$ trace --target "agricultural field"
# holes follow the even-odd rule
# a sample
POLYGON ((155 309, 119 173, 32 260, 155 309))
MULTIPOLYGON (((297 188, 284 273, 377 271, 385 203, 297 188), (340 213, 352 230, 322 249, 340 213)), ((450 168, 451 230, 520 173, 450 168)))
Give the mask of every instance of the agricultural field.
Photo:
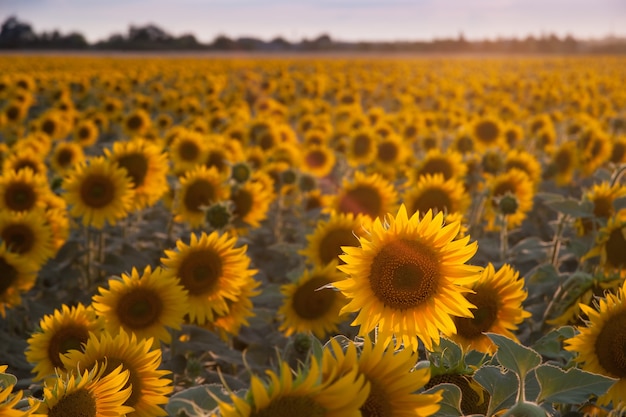
POLYGON ((0 55, 0 416, 267 416, 388 417, 485 415, 623 416, 626 408, 626 57, 511 57, 237 56, 46 56, 0 55))

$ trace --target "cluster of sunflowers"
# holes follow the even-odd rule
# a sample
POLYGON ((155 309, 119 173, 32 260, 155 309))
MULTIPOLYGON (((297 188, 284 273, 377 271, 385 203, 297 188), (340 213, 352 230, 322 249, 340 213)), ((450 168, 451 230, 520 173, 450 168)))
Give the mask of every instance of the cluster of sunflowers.
POLYGON ((414 416, 518 413, 516 406, 534 404, 540 413, 619 416, 626 408, 626 105, 624 59, 615 57, 490 60, 454 59, 213 59, 20 57, 0 58, 0 309, 3 337, 14 341, 0 351, 0 416, 133 416, 194 415, 237 416, 414 416), (505 398, 484 377, 493 368, 512 376, 498 335, 544 359, 525 392, 524 382, 505 398), (594 383, 549 395, 542 374, 548 367, 580 371, 582 384, 597 377, 594 383))

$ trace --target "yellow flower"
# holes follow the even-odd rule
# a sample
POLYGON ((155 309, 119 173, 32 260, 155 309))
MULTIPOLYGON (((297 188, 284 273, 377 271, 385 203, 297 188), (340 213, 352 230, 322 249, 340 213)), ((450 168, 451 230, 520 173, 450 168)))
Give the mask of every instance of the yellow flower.
POLYGON ((302 171, 313 175, 317 177, 322 178, 330 174, 335 165, 336 158, 332 149, 326 146, 314 145, 309 145, 304 149, 302 157, 302 164, 300 168, 302 171))
POLYGON ((407 349, 417 350, 419 340, 431 351, 433 343, 438 344, 440 331, 447 335, 456 333, 453 316, 472 317, 470 309, 474 306, 462 296, 472 290, 465 288, 480 277, 480 268, 464 264, 476 253, 477 243, 469 243, 469 236, 455 240, 460 227, 458 222, 443 226, 443 212, 433 216, 429 210, 421 219, 416 213, 409 219, 406 208, 403 204, 396 216, 389 216, 384 224, 379 218, 375 220, 369 234, 359 238, 361 247, 343 247, 345 254, 339 257, 347 264, 337 267, 350 277, 333 285, 343 292, 351 301, 341 312, 359 312, 352 325, 360 325, 359 334, 364 335, 377 328, 381 343, 388 346, 394 337, 397 344, 403 343, 407 349))
POLYGON ((174 207, 175 216, 175 220, 181 222, 185 221, 189 223, 191 227, 200 227, 204 222, 205 213, 202 209, 207 207, 212 203, 222 201, 228 198, 228 189, 221 175, 214 167, 209 169, 203 166, 199 166, 195 169, 187 172, 185 176, 180 180, 180 189, 178 193, 178 197, 174 207))
POLYGON ((7 209, 15 212, 28 211, 32 210, 37 207, 45 207, 45 196, 51 192, 45 177, 39 175, 35 175, 31 169, 25 169, 17 172, 11 171, 3 173, 0 177, 0 209, 7 209))
POLYGON ((377 174, 366 175, 357 170, 352 181, 344 179, 343 185, 336 195, 332 204, 332 210, 338 213, 351 213, 355 215, 362 214, 366 215, 373 219, 384 216, 396 207, 397 197, 397 192, 391 183, 377 174))
MULTIPOLYGON (((33 398, 28 400, 31 406, 28 410, 14 408, 19 405, 19 403, 23 396, 23 391, 13 392, 14 385, 10 385, 6 386, 4 383, 0 385, 0 416, 5 417, 29 417, 38 407, 38 405, 33 398)), ((7 369, 8 365, 0 365, 0 375, 4 374, 7 369)))
POLYGON ((8 249, 5 242, 0 242, 0 249, 0 315, 5 318, 5 309, 15 307, 21 303, 21 294, 31 289, 35 283, 37 266, 32 265, 28 258, 24 258, 17 254, 11 253, 8 249))
POLYGON ((409 216, 417 212, 421 215, 432 209, 434 212, 455 213, 465 213, 470 203, 469 197, 464 190, 464 185, 459 180, 452 178, 446 181, 442 174, 426 174, 418 178, 417 183, 410 183, 406 186, 407 190, 401 200, 406 204, 409 216))
POLYGON ((444 179, 448 180, 453 178, 462 180, 467 172, 467 167, 461 154, 455 151, 451 151, 443 152, 438 149, 432 149, 427 152, 425 156, 409 173, 409 180, 414 183, 418 182, 420 177, 427 174, 442 174, 444 179))
POLYGON ((49 161, 51 166, 57 174, 63 176, 70 172, 72 168, 82 162, 85 158, 85 156, 82 147, 78 144, 71 142, 59 142, 52 153, 49 161))

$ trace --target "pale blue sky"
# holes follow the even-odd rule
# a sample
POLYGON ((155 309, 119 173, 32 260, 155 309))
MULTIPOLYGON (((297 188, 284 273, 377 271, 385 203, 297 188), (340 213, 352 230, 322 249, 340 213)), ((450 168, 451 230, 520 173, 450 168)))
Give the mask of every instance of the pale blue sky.
POLYGON ((0 20, 12 14, 31 24, 37 32, 59 28, 62 32, 79 31, 90 41, 106 38, 112 33, 126 33, 129 25, 156 24, 174 35, 193 32, 199 40, 207 42, 222 34, 232 37, 252 36, 268 40, 280 35, 291 41, 298 41, 305 37, 311 38, 327 32, 336 40, 424 40, 436 37, 455 37, 462 31, 468 39, 537 36, 546 33, 554 33, 560 36, 571 34, 578 38, 599 38, 609 35, 626 36, 626 0, 368 0, 106 0, 0 0, 0 20))

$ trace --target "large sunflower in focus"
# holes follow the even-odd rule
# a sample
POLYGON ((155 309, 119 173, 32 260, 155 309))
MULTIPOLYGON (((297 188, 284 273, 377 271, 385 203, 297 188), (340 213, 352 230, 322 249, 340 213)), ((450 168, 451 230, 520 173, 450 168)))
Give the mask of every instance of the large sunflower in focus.
POLYGON ((21 303, 21 294, 29 290, 34 286, 36 278, 36 268, 29 259, 21 257, 20 255, 12 253, 7 249, 6 243, 0 241, 0 315, 5 318, 5 309, 14 307, 21 303))
POLYGON ((40 321, 39 326, 40 330, 32 334, 28 341, 29 346, 26 352, 26 359, 34 365, 33 371, 37 374, 34 379, 39 380, 55 374, 55 368, 64 369, 60 356, 67 353, 73 349, 82 350, 83 344, 87 342, 90 333, 99 334, 102 328, 102 322, 96 318, 96 315, 92 308, 79 303, 75 306, 70 307, 64 304, 52 314, 44 316, 40 321))
POLYGON ((337 267, 350 276, 346 279, 335 283, 335 287, 342 291, 351 301, 341 312, 359 312, 352 325, 359 325, 359 335, 365 335, 377 328, 381 343, 387 346, 396 338, 396 344, 403 343, 406 348, 416 351, 421 340, 427 349, 432 350, 433 342, 438 345, 440 331, 447 335, 457 331, 452 317, 473 317, 470 309, 474 306, 463 296, 470 291, 467 287, 479 278, 481 268, 464 264, 476 253, 477 243, 469 243, 469 236, 455 240, 460 227, 458 222, 443 226, 443 212, 433 216, 429 210, 421 219, 417 213, 409 218, 403 204, 396 216, 388 216, 384 225, 380 218, 375 220, 369 234, 359 238, 361 247, 343 247, 345 254, 339 257, 347 264, 337 267))
POLYGON ((364 377, 358 374, 358 370, 354 369, 347 373, 325 381, 320 380, 321 370, 317 360, 313 358, 306 372, 300 371, 295 375, 286 362, 280 361, 279 366, 279 372, 267 371, 270 380, 267 386, 256 374, 251 377, 250 388, 245 398, 237 397, 234 393, 230 394, 231 403, 219 401, 220 416, 225 417, 263 417, 296 416, 351 417, 362 417, 359 409, 367 397, 369 389, 365 382, 364 377))
POLYGON ((203 208, 207 207, 212 203, 222 201, 228 198, 228 189, 223 178, 214 166, 209 169, 204 166, 199 166, 195 169, 187 172, 185 176, 180 180, 180 187, 177 200, 174 206, 174 210, 176 214, 175 220, 180 222, 185 221, 189 223, 192 227, 197 227, 202 225, 204 221, 205 215, 203 208))
POLYGON ((127 411, 127 417, 141 417, 164 416, 168 414, 159 406, 167 403, 169 395, 172 391, 171 380, 165 377, 170 371, 157 369, 161 366, 161 349, 151 350, 152 340, 138 340, 134 335, 130 336, 121 329, 119 334, 113 338, 108 332, 104 332, 99 335, 91 334, 84 346, 84 351, 72 350, 61 358, 66 369, 89 369, 96 366, 101 366, 104 370, 104 375, 110 375, 121 366, 123 371, 128 371, 128 381, 117 390, 121 390, 132 386, 131 394, 122 405, 134 408, 134 412, 127 411))
POLYGON ((607 405, 612 403, 615 408, 626 399, 626 284, 625 282, 616 294, 607 294, 606 298, 598 300, 597 309, 580 303, 580 308, 589 317, 585 326, 577 327, 580 333, 575 337, 565 340, 565 350, 579 353, 575 360, 582 365, 583 370, 608 376, 619 380, 604 394, 598 398, 598 404, 607 405))
POLYGON ((457 329, 457 333, 449 337, 468 350, 472 349, 491 354, 495 353, 496 347, 484 333, 488 332, 500 334, 517 341, 514 332, 519 324, 526 318, 530 317, 530 313, 523 310, 522 305, 527 296, 527 292, 523 290, 524 280, 519 278, 519 273, 505 263, 497 272, 493 265, 489 262, 478 281, 469 287, 475 292, 466 295, 466 298, 477 307, 472 310, 474 318, 455 317, 454 321, 457 329))
POLYGON ((53 386, 44 386, 44 396, 43 401, 37 411, 36 415, 60 417, 98 417, 118 415, 133 415, 133 408, 125 405, 131 393, 131 389, 128 385, 129 373, 120 366, 107 373, 104 365, 96 366, 92 368, 81 367, 67 375, 57 377, 53 386), (81 375, 80 369, 86 369, 81 375))
POLYGON ((341 272, 337 271, 335 263, 331 263, 325 267, 307 271, 295 282, 281 286, 281 293, 285 296, 283 304, 278 311, 278 315, 284 317, 279 329, 287 336, 297 333, 312 332, 317 338, 324 339, 328 333, 337 332, 337 325, 342 319, 339 313, 346 303, 345 297, 339 292, 328 286, 333 283, 346 277, 341 272))
POLYGON ((105 329, 115 335, 121 328, 129 333, 133 333, 140 339, 154 338, 155 343, 162 341, 168 344, 171 340, 171 335, 168 329, 180 329, 187 309, 187 293, 174 277, 164 276, 160 267, 152 271, 150 266, 146 266, 141 277, 134 267, 130 275, 122 274, 121 279, 109 279, 109 289, 99 288, 100 295, 94 295, 92 304, 94 309, 104 320, 105 329))
POLYGON ((257 271, 249 269, 250 260, 246 254, 247 246, 235 248, 237 239, 227 234, 220 235, 217 231, 208 235, 203 232, 199 238, 192 233, 189 246, 181 241, 176 242, 177 251, 165 251, 166 258, 161 258, 164 265, 164 275, 176 277, 180 280, 181 285, 188 291, 188 313, 190 322, 196 322, 201 325, 208 321, 212 321, 215 315, 227 315, 229 302, 236 302, 248 280, 257 271))
POLYGON ((366 215, 373 219, 384 216, 389 212, 394 209, 397 199, 397 192, 392 184, 377 174, 366 175, 359 171, 356 171, 353 182, 345 179, 341 189, 337 193, 332 204, 332 208, 335 212, 342 213, 351 213, 355 215, 362 214, 366 215))
POLYGON ((418 179, 417 183, 409 184, 405 193, 401 200, 406 204, 409 216, 417 212, 422 215, 431 210, 435 212, 454 213, 464 213, 470 203, 469 196, 465 193, 463 183, 458 180, 453 178, 445 180, 442 174, 425 174, 418 179))
POLYGON ((323 369, 323 378, 327 379, 350 371, 356 367, 360 374, 364 376, 370 388, 368 397, 360 409, 362 417, 397 417, 428 416, 437 412, 440 408, 439 403, 442 398, 441 393, 429 394, 415 393, 429 381, 430 375, 430 368, 414 369, 417 358, 411 349, 407 349, 397 352, 385 348, 382 343, 373 343, 366 336, 359 354, 355 343, 350 342, 344 351, 338 341, 333 338, 324 350, 322 363, 323 369))
POLYGON ((157 147, 142 139, 137 139, 127 142, 114 142, 112 152, 105 148, 105 153, 110 159, 126 171, 128 176, 131 180, 134 192, 133 203, 135 209, 137 210, 154 205, 167 190, 168 188, 166 176, 169 168, 165 154, 160 152, 157 147))
POLYGON ((113 225, 119 220, 126 217, 132 203, 132 184, 130 178, 126 175, 126 171, 113 162, 102 157, 95 157, 86 162, 79 165, 67 177, 62 186, 66 191, 64 198, 71 207, 70 212, 74 217, 82 217, 83 226, 91 225, 99 229, 103 228, 106 222, 113 225))

